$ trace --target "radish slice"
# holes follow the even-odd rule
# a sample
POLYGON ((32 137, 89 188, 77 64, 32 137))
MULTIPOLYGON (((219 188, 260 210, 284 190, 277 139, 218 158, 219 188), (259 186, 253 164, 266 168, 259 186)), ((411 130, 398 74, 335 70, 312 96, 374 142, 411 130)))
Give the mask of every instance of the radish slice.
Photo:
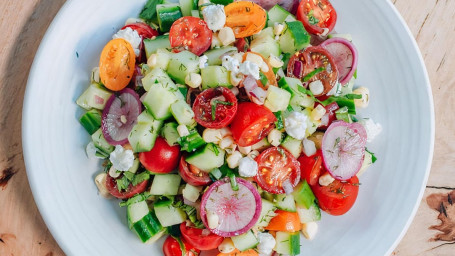
POLYGON ((105 138, 110 145, 122 145, 128 142, 128 136, 136 122, 138 117, 142 110, 142 106, 138 94, 133 90, 129 88, 125 88, 125 89, 112 95, 107 102, 102 115, 102 131, 105 138))
POLYGON ((322 150, 324 163, 325 167, 333 177, 339 180, 347 180, 356 175, 359 171, 362 165, 365 153, 365 146, 367 138, 367 134, 365 129, 360 123, 347 123, 343 121, 338 121, 332 123, 326 131, 322 140, 322 150))
POLYGON ((212 232, 223 237, 230 237, 242 234, 248 231, 258 220, 262 206, 261 198, 256 188, 249 182, 240 178, 236 178, 239 189, 236 191, 232 190, 229 179, 220 180, 212 184, 204 194, 201 201, 201 218, 205 226, 209 227, 207 217, 207 212, 214 213, 219 217, 219 221, 217 227, 209 230, 212 232))
POLYGON ((339 72, 339 82, 343 85, 349 82, 353 75, 357 67, 358 59, 357 51, 355 47, 352 43, 345 39, 341 38, 332 38, 323 42, 321 45, 323 47, 331 54, 334 59, 335 64, 339 72))

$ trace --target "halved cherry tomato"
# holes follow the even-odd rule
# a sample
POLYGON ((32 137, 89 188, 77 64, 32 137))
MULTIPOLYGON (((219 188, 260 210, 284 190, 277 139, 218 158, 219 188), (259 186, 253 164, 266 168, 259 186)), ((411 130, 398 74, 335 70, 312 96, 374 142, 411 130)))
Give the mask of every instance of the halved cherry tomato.
POLYGON ((335 10, 329 0, 302 0, 299 5, 297 11, 297 19, 302 22, 306 30, 310 33, 319 35, 324 34, 328 34, 334 27, 336 23, 337 19, 337 14, 335 10))
POLYGON ((177 19, 173 24, 170 29, 169 36, 170 44, 174 49, 174 51, 179 52, 183 50, 188 50, 195 54, 199 56, 207 50, 211 46, 212 36, 212 31, 208 27, 207 23, 203 20, 196 17, 187 16, 177 19))
POLYGON ((177 146, 171 146, 161 137, 157 137, 154 147, 148 152, 143 152, 139 153, 139 159, 142 165, 149 171, 153 173, 168 173, 172 171, 177 168, 179 162, 180 156, 180 147, 176 145, 177 146))
MULTIPOLYGON (((326 112, 321 119, 321 122, 318 127, 319 130, 325 130, 329 127, 332 122, 336 120, 336 115, 335 111, 339 109, 338 103, 334 102, 324 107, 326 110, 326 112)), ((321 103, 316 103, 315 107, 319 104, 321 103)))
POLYGON ((301 225, 299 215, 295 212, 291 212, 280 210, 275 210, 276 216, 272 218, 268 225, 264 228, 267 230, 278 231, 289 232, 293 232, 298 231, 301 229, 301 225))
POLYGON ((237 114, 231 124, 231 129, 233 138, 237 145, 244 147, 253 145, 263 139, 274 127, 274 123, 277 120, 274 114, 267 108, 263 106, 250 102, 239 103, 238 107, 237 114))
POLYGON ((195 118, 196 122, 203 126, 207 128, 213 128, 217 129, 220 128, 225 127, 230 124, 236 114, 238 105, 236 96, 228 89, 224 87, 218 87, 216 88, 211 88, 205 90, 197 96, 193 105, 193 111, 195 114, 195 118))
POLYGON ((265 89, 267 89, 269 85, 276 86, 277 86, 276 76, 275 75, 271 66, 270 65, 268 60, 266 59, 260 54, 253 52, 246 52, 243 56, 243 61, 245 61, 246 60, 248 55, 251 54, 256 55, 262 58, 262 60, 266 63, 268 67, 268 71, 266 72, 261 71, 266 77, 268 81, 267 84, 263 85, 258 79, 258 85, 265 89))
POLYGON ((183 180, 189 184, 195 186, 200 186, 207 185, 212 182, 209 176, 208 173, 204 172, 200 170, 196 167, 190 164, 185 161, 185 156, 181 156, 179 166, 179 173, 183 180))
POLYGON ((251 249, 249 249, 245 251, 241 252, 240 250, 236 249, 235 250, 229 253, 220 253, 216 255, 219 256, 257 256, 259 255, 255 250, 251 249))
POLYGON ((300 79, 307 85, 310 83, 318 80, 322 82, 324 88, 322 92, 314 95, 316 97, 324 95, 332 89, 336 85, 338 77, 338 72, 334 61, 330 53, 321 46, 312 46, 314 47, 309 47, 293 55, 290 60, 287 67, 287 76, 294 77, 300 79))
POLYGON ((131 183, 125 191, 121 191, 121 192, 118 190, 117 183, 115 179, 108 175, 107 176, 105 185, 111 195, 117 198, 122 199, 126 199, 130 198, 136 194, 144 192, 146 189, 148 184, 148 180, 146 180, 134 186, 131 183))
POLYGON ((128 27, 137 32, 143 39, 147 38, 151 38, 154 36, 158 36, 159 34, 156 30, 152 28, 148 25, 147 24, 138 22, 139 23, 128 24, 121 28, 122 30, 128 27))
POLYGON ((298 160, 300 164, 301 174, 301 179, 305 179, 309 185, 316 185, 318 182, 319 178, 321 174, 322 160, 322 150, 317 150, 315 154, 311 156, 302 155, 296 160, 298 160))
POLYGON ((182 239, 183 244, 185 248, 185 254, 183 254, 179 243, 176 239, 171 236, 168 236, 163 245, 163 252, 165 256, 183 256, 181 255, 188 256, 198 256, 200 252, 201 251, 197 249, 192 246, 186 241, 182 239))
POLYGON ((260 6, 252 2, 246 1, 237 1, 225 6, 226 21, 225 26, 232 28, 233 31, 236 38, 242 38, 250 36, 259 32, 265 27, 266 22, 267 18, 267 14, 265 10, 260 6))
POLYGON ((180 230, 183 238, 192 246, 197 249, 202 250, 211 250, 216 248, 223 242, 224 238, 215 234, 210 232, 207 236, 203 234, 203 229, 196 228, 187 226, 186 222, 180 223, 180 230))
POLYGON ((255 160, 258 164, 258 172, 254 179, 259 185, 259 186, 268 192, 276 194, 281 194, 285 193, 284 187, 284 183, 287 182, 294 188, 300 180, 300 164, 290 152, 280 147, 271 147, 262 152, 255 160))
POLYGON ((133 49, 130 43, 124 39, 118 38, 110 41, 103 49, 100 59, 99 67, 100 79, 104 86, 109 89, 115 91, 119 91, 125 88, 128 84, 132 78, 135 70, 135 59, 136 57, 133 49))
POLYGON ((355 202, 358 194, 359 186, 359 181, 356 175, 350 179, 346 181, 335 180, 327 186, 320 186, 319 183, 311 187, 319 203, 320 208, 326 212, 332 215, 340 215, 344 214, 351 209, 355 202))

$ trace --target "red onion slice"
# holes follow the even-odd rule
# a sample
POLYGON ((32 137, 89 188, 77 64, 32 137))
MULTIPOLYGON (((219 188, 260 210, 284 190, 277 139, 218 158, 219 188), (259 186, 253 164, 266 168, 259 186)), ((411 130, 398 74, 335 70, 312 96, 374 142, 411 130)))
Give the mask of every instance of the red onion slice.
POLYGON ((357 67, 358 60, 358 56, 357 51, 355 47, 352 43, 345 39, 341 38, 332 38, 323 42, 321 45, 323 47, 331 54, 334 60, 336 66, 339 72, 339 82, 343 85, 349 82, 353 75, 357 67))
POLYGON ((138 117, 142 110, 142 106, 138 94, 133 90, 129 88, 125 88, 125 89, 112 95, 107 102, 102 115, 102 131, 105 138, 110 145, 122 145, 128 142, 128 136, 136 122, 138 117))
POLYGON ((249 182, 240 178, 236 178, 239 189, 236 191, 232 190, 229 179, 220 180, 212 184, 204 194, 201 201, 201 218, 205 226, 208 227, 207 214, 207 210, 219 216, 219 223, 218 227, 209 230, 212 232, 223 237, 230 237, 239 235, 246 232, 258 221, 262 207, 261 198, 256 188, 249 182))
POLYGON ((331 124, 326 131, 322 140, 322 149, 324 165, 333 177, 339 180, 347 180, 356 175, 360 169, 362 165, 365 153, 365 148, 367 137, 366 129, 360 123, 347 123, 343 121, 338 121, 331 124))

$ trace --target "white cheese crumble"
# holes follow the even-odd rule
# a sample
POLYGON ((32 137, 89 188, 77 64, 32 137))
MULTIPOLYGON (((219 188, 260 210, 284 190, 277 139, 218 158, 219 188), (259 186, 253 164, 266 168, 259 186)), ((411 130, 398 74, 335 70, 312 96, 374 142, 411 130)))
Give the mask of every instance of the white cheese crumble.
POLYGON ((251 177, 256 176, 256 175, 258 171, 258 166, 257 162, 252 159, 248 157, 244 157, 240 160, 239 165, 239 175, 243 177, 251 177))
POLYGON ((119 171, 126 171, 128 170, 133 166, 134 162, 134 156, 133 151, 124 149, 121 145, 116 145, 115 149, 110 155, 109 159, 112 163, 114 168, 119 171))
POLYGON ((126 28, 119 31, 115 34, 113 35, 112 39, 120 38, 124 39, 129 42, 134 50, 136 56, 139 56, 140 52, 140 45, 142 41, 142 39, 139 35, 137 31, 132 29, 129 27, 126 28))
POLYGON ((360 120, 359 119, 359 123, 363 125, 366 131, 367 135, 367 142, 372 142, 376 136, 380 134, 382 130, 382 126, 378 123, 376 123, 370 118, 365 118, 360 120))
POLYGON ((203 17, 209 28, 210 29, 215 32, 223 28, 225 24, 226 20, 226 17, 223 5, 217 5, 210 5, 206 7, 202 10, 203 17))
POLYGON ((208 61, 208 57, 205 55, 203 55, 199 57, 199 68, 202 69, 203 69, 208 66, 207 61, 208 61))
POLYGON ((307 127, 307 121, 308 117, 304 114, 299 112, 293 111, 289 116, 285 118, 285 129, 288 134, 292 137, 298 140, 303 140, 305 136, 305 132, 307 127))
POLYGON ((256 80, 260 79, 259 70, 260 70, 258 65, 255 63, 248 61, 246 61, 240 64, 239 72, 247 76, 249 75, 253 76, 256 80))
POLYGON ((239 71, 240 65, 239 61, 235 58, 232 57, 228 55, 224 56, 223 55, 222 62, 222 66, 227 69, 226 70, 230 71, 235 74, 237 74, 239 71))
POLYGON ((267 233, 260 233, 262 232, 258 233, 257 238, 259 242, 258 246, 257 244, 257 249, 259 253, 259 256, 270 256, 272 252, 272 251, 276 244, 276 240, 275 239, 271 234, 267 233))

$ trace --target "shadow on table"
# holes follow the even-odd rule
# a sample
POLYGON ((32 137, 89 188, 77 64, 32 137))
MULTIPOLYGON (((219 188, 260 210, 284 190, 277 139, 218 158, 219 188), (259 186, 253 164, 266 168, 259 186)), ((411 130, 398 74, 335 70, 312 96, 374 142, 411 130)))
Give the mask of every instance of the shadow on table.
POLYGON ((3 216, 0 217, 0 222, 7 216, 12 223, 0 223, 0 238, 4 242, 0 246, 0 255, 6 255, 35 253, 49 256, 54 255, 64 255, 60 249, 53 252, 48 250, 55 249, 56 244, 46 227, 36 207, 27 178, 22 152, 21 127, 22 109, 25 89, 30 68, 39 45, 49 25, 66 0, 38 0, 36 1, 22 1, 24 5, 37 2, 31 13, 22 13, 14 9, 3 11, 13 13, 17 11, 16 15, 30 15, 16 38, 10 52, 3 72, 5 76, 2 82, 0 94, 0 155, 4 155, 0 165, 0 188, 0 201, 3 206, 8 202, 6 209, 14 209, 19 212, 7 212, 0 210, 3 216), (7 234, 8 229, 15 229, 16 234, 7 234), (7 237, 12 237, 9 248, 8 241, 4 241, 7 237), (23 232, 27 234, 23 238, 16 232, 23 232), (35 232, 28 232, 17 227, 33 230, 35 232), (19 220, 10 216, 18 216, 19 220), (11 207, 14 203, 15 208, 11 207), (29 240, 33 238, 38 240, 29 240))

